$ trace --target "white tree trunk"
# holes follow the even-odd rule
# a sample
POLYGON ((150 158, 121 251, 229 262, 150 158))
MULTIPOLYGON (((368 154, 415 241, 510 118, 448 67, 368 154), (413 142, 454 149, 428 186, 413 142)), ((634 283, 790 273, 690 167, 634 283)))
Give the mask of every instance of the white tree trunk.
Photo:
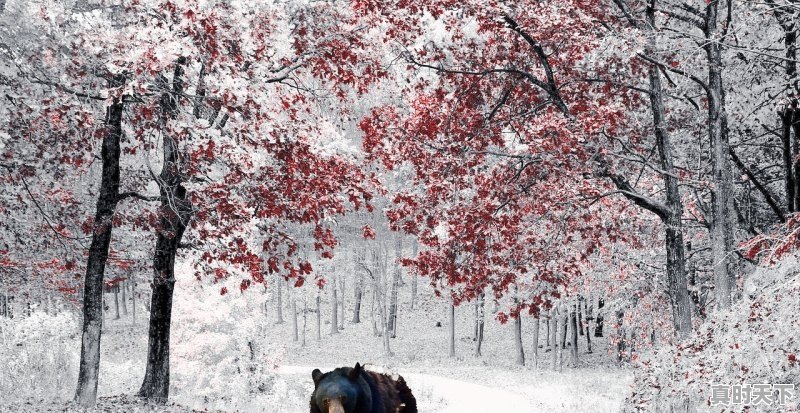
POLYGON ((515 346, 516 354, 516 361, 515 359, 517 365, 524 366, 525 360, 524 351, 522 341, 522 327, 521 314, 515 318, 513 323, 514 337, 515 346))
POLYGON ((339 334, 338 327, 338 304, 336 287, 335 282, 331 284, 331 293, 332 299, 331 325, 330 334, 339 334))
POLYGON ((316 318, 317 320, 316 325, 317 341, 321 341, 321 298, 319 293, 318 291, 316 298, 316 318))
POLYGON ((277 317, 276 324, 283 324, 284 322, 283 315, 282 300, 282 296, 283 282, 279 277, 275 284, 276 298, 276 305, 277 317))
MULTIPOLYGON (((411 275, 411 295, 410 308, 413 310, 415 306, 418 286, 417 285, 418 279, 417 275, 412 273, 411 275)), ((412 258, 416 258, 418 251, 418 244, 415 238, 412 244, 412 258)))
POLYGON ((298 319, 296 305, 296 300, 293 298, 291 298, 291 306, 293 325, 293 341, 297 342, 299 340, 298 333, 298 319))
POLYGON ((538 357, 539 339, 540 321, 540 317, 536 316, 533 321, 533 327, 532 325, 533 333, 533 337, 532 341, 533 345, 530 364, 534 369, 538 369, 538 357))
POLYGON ((304 300, 303 313, 303 322, 302 335, 302 339, 301 346, 304 347, 306 346, 306 337, 307 317, 308 309, 307 302, 308 301, 304 300))
POLYGON ((482 354, 482 344, 484 336, 485 305, 485 296, 483 292, 480 293, 478 300, 475 305, 475 349, 475 357, 480 357, 482 354))
POLYGON ((557 338, 558 334, 558 320, 559 318, 558 309, 555 305, 551 310, 550 320, 549 318, 551 345, 550 343, 551 353, 551 369, 555 371, 558 370, 558 357, 559 347, 557 338))
POLYGON ((455 338, 455 306, 451 303, 449 310, 449 357, 453 358, 456 357, 455 338))

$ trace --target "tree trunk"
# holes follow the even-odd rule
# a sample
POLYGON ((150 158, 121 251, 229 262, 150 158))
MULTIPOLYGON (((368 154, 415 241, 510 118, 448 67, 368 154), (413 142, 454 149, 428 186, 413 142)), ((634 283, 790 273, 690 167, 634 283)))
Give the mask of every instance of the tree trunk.
POLYGON ((795 139, 792 142, 793 169, 794 176, 793 180, 794 186, 794 196, 795 198, 794 203, 796 210, 800 202, 800 157, 797 156, 800 154, 800 114, 797 107, 796 97, 792 102, 792 107, 791 116, 795 139))
POLYGON ((560 328, 560 335, 558 336, 559 342, 559 346, 562 350, 566 349, 567 337, 567 324, 569 316, 570 311, 568 306, 564 306, 565 308, 560 311, 560 316, 559 323, 564 324, 560 328))
POLYGON ((321 298, 319 294, 320 293, 317 293, 316 300, 316 311, 317 325, 316 323, 317 331, 317 341, 321 341, 321 298))
POLYGON ((593 353, 592 349, 590 329, 589 323, 593 318, 592 309, 593 311, 591 299, 592 298, 585 300, 585 310, 584 314, 586 315, 585 330, 585 334, 587 342, 587 353, 593 353))
POLYGON ((133 281, 132 279, 131 289, 131 293, 132 315, 132 324, 136 326, 136 298, 137 294, 136 289, 137 284, 134 279, 133 281))
POLYGON ((551 331, 550 324, 550 317, 548 316, 546 320, 546 327, 545 325, 546 331, 546 341, 545 345, 548 349, 551 345, 551 338, 550 329, 551 331))
POLYGON ((295 342, 299 341, 299 337, 298 320, 296 304, 296 299, 292 296, 291 301, 292 320, 293 330, 293 341, 295 342))
POLYGON ((177 96, 183 93, 183 67, 186 58, 180 58, 175 66, 171 86, 162 78, 164 90, 172 90, 161 95, 160 105, 162 109, 163 151, 164 163, 158 180, 161 205, 159 209, 160 223, 157 235, 154 253, 152 290, 147 361, 145 376, 141 387, 137 395, 150 401, 162 404, 166 403, 169 393, 170 367, 169 350, 172 306, 175 281, 175 260, 185 230, 192 216, 193 208, 188 198, 186 189, 182 184, 181 170, 178 144, 167 131, 166 124, 169 119, 174 119, 177 113, 177 96))
POLYGON ((626 348, 625 341, 625 331, 623 327, 624 315, 624 311, 619 309, 616 313, 617 323, 617 334, 618 338, 617 347, 617 362, 619 363, 623 360, 626 348))
POLYGON ((380 312, 379 312, 382 329, 382 335, 383 345, 386 356, 393 356, 390 346, 390 338, 389 325, 388 312, 385 306, 385 297, 383 297, 380 307, 380 312))
POLYGON ((600 298, 598 301, 597 314, 596 318, 594 336, 597 337, 603 337, 603 331, 604 319, 601 310, 604 306, 604 299, 600 298))
POLYGON ((339 324, 338 326, 339 330, 344 330, 345 308, 345 300, 346 294, 345 296, 346 286, 345 280, 343 277, 340 279, 341 291, 338 308, 340 312, 338 318, 339 324))
POLYGON ((570 323, 571 335, 570 333, 571 349, 570 353, 571 355, 571 361, 572 367, 578 367, 578 333, 579 327, 577 311, 577 301, 575 306, 572 306, 573 309, 570 313, 570 323))
POLYGON ((550 319, 549 319, 551 342, 551 369, 557 372, 558 368, 558 354, 560 346, 559 347, 557 338, 558 334, 558 322, 559 316, 557 307, 554 306, 551 311, 550 319))
POLYGON ((517 365, 524 366, 525 360, 524 351, 522 341, 522 326, 521 315, 518 315, 514 320, 513 326, 514 332, 514 338, 516 354, 516 357, 515 361, 517 365))
MULTIPOLYGON (((119 200, 120 168, 120 142, 123 134, 122 121, 124 106, 122 98, 118 96, 107 109, 105 121, 105 132, 102 143, 101 156, 102 161, 101 184, 95 212, 92 240, 90 245, 84 282, 82 340, 78 380, 75 401, 82 406, 89 407, 95 405, 97 392, 100 355, 100 344, 103 314, 103 292, 105 267, 107 262, 113 226, 112 219, 119 200)), ((115 78, 110 87, 121 87, 123 82, 123 78, 115 78)))
POLYGON ((531 354, 531 360, 530 364, 534 370, 538 368, 539 341, 540 323, 540 317, 536 316, 533 321, 533 336, 532 340, 533 346, 531 354))
POLYGON ((795 142, 798 138, 797 130, 798 114, 797 94, 800 90, 797 73, 797 33, 793 6, 792 2, 788 2, 784 5, 780 5, 773 1, 768 0, 767 2, 784 32, 783 36, 786 60, 784 60, 786 77, 788 79, 789 99, 777 112, 782 125, 781 142, 785 191, 786 195, 786 210, 790 213, 800 209, 800 194, 797 189, 800 184, 797 180, 798 174, 797 163, 793 161, 798 152, 796 147, 792 146, 791 133, 794 126, 795 132, 795 142))
POLYGON ((722 75, 723 64, 721 43, 716 40, 720 34, 718 30, 718 14, 719 0, 711 0, 706 9, 704 33, 706 37, 703 47, 705 51, 708 65, 708 85, 707 92, 708 106, 707 125, 710 140, 714 190, 713 195, 713 221, 711 227, 711 244, 715 292, 718 308, 727 309, 731 304, 734 250, 734 221, 736 216, 733 206, 733 177, 730 164, 728 126, 722 75))
POLYGON ((331 288, 332 303, 331 324, 330 334, 339 334, 338 327, 338 306, 337 293, 335 283, 332 283, 331 288))
MULTIPOLYGON (((410 276, 411 276, 411 299, 410 308, 413 310, 415 306, 418 287, 417 285, 418 281, 417 275, 412 272, 410 276)), ((412 257, 416 258, 418 251, 418 245, 415 239, 412 244, 412 257)))
POLYGON ((455 341, 455 306, 451 303, 449 310, 449 357, 453 358, 456 356, 455 341))
POLYGON ((370 318, 372 326, 373 334, 375 336, 379 336, 380 332, 377 327, 375 315, 375 310, 377 293, 374 284, 373 286, 370 304, 370 318))
POLYGON ((359 270, 356 277, 354 289, 354 305, 352 323, 356 324, 360 322, 360 314, 361 306, 363 295, 363 275, 359 270))
MULTIPOLYGON (((666 267, 668 288, 672 312, 673 326, 679 337, 686 337, 691 330, 691 308, 687 285, 685 266, 685 254, 682 227, 682 219, 683 209, 678 180, 674 165, 674 158, 671 138, 665 125, 665 111, 663 99, 663 90, 659 68, 652 64, 648 70, 650 90, 650 100, 656 141, 661 167, 664 171, 661 175, 664 182, 666 191, 665 198, 666 210, 661 218, 665 226, 666 267)), ((648 25, 654 33, 656 26, 654 1, 646 12, 648 25)), ((657 48, 655 36, 651 36, 647 47, 654 52, 657 48)), ((727 159, 727 147, 722 155, 727 159)))
POLYGON ((128 314, 127 305, 126 300, 127 302, 127 295, 128 297, 127 291, 129 286, 129 282, 128 281, 124 281, 122 285, 121 295, 122 313, 123 315, 127 316, 128 314))
POLYGON ((560 317, 559 322, 559 328, 561 332, 559 336, 560 342, 558 346, 558 369, 560 372, 563 368, 564 359, 564 350, 566 350, 567 329, 568 325, 569 311, 566 305, 559 313, 560 317))
POLYGON ((482 291, 479 295, 478 301, 475 306, 476 317, 475 322, 475 356, 479 358, 482 354, 481 352, 484 335, 485 304, 485 295, 482 291))
MULTIPOLYGON (((618 176, 611 176, 617 187, 623 191, 623 195, 639 206, 656 214, 664 223, 666 235, 667 275, 667 287, 672 313, 673 326, 678 336, 685 337, 691 329, 691 311, 685 269, 685 257, 681 220, 683 209, 680 196, 678 174, 675 170, 670 137, 665 125, 665 111, 663 101, 663 91, 660 74, 660 68, 652 63, 648 68, 649 88, 649 95, 653 120, 654 131, 661 169, 660 173, 665 185, 665 201, 662 203, 637 193, 627 181, 618 176)), ((656 24, 655 15, 657 8, 654 0, 650 0, 645 12, 646 22, 642 24, 631 16, 620 1, 617 6, 626 11, 631 25, 648 32, 645 55, 653 55, 658 50, 656 39, 656 24)), ((727 161, 728 155, 726 146, 723 156, 727 161)), ((728 163, 728 172, 730 175, 730 167, 728 163)))
POLYGON ((303 314, 303 320, 302 337, 301 346, 304 347, 306 346, 306 336, 307 318, 308 308, 307 303, 304 299, 303 314))
POLYGON ((282 324, 284 323, 282 303, 282 296, 283 282, 279 275, 277 283, 275 290, 276 290, 276 307, 277 317, 276 324, 282 324))
POLYGON ((388 328, 392 338, 396 338, 396 328, 399 284, 400 282, 401 270, 399 261, 402 254, 402 239, 398 236, 395 243, 395 262, 393 268, 393 275, 391 287, 388 320, 388 328))
POLYGON ((115 314, 115 318, 113 319, 117 320, 120 319, 119 295, 119 284, 114 285, 114 294, 115 314))
POLYGON ((779 113, 782 126, 781 143, 783 162, 783 166, 785 177, 785 187, 787 211, 790 213, 796 211, 796 199, 795 189, 796 185, 793 170, 793 150, 791 138, 792 126, 795 116, 795 112, 791 106, 787 104, 779 113))

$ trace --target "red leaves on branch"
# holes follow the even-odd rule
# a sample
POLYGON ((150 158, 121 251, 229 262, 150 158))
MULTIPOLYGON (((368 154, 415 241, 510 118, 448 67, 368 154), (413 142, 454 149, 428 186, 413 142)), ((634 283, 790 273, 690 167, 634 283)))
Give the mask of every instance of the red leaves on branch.
POLYGON ((380 28, 387 42, 403 44, 411 83, 394 103, 375 108, 359 122, 367 157, 391 170, 406 164, 411 170, 407 184, 393 195, 393 205, 387 213, 392 228, 416 235, 425 248, 415 259, 402 261, 417 273, 430 277, 435 287, 452 289, 454 303, 473 299, 487 288, 498 298, 519 290, 509 314, 516 315, 523 309, 536 313, 581 279, 593 266, 595 257, 609 251, 604 246, 629 240, 619 228, 624 203, 590 201, 610 190, 605 182, 594 180, 591 160, 623 118, 622 107, 600 103, 614 101, 611 88, 578 80, 587 77, 580 63, 599 43, 590 33, 602 33, 595 18, 604 14, 603 6, 597 1, 529 2, 515 10, 515 16, 502 19, 508 11, 497 5, 480 1, 394 2, 389 10, 385 3, 361 0, 352 3, 365 24, 380 28), (432 17, 449 30, 428 37, 432 17))
POLYGON ((370 226, 369 225, 365 225, 362 229, 362 233, 364 238, 374 240, 376 236, 375 230, 370 226))

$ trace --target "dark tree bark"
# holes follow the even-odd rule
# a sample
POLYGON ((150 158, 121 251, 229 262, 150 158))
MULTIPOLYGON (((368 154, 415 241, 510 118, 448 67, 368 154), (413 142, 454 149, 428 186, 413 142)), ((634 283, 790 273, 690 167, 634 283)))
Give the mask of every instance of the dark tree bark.
POLYGON ((703 44, 708 65, 708 84, 706 90, 708 101, 707 126, 710 139, 714 189, 713 196, 713 220, 711 228, 712 248, 712 260, 717 307, 725 309, 730 307, 734 280, 734 221, 736 214, 733 205, 733 179, 729 155, 730 148, 722 73, 723 67, 721 42, 715 40, 727 32, 729 22, 725 22, 722 28, 719 27, 718 16, 720 0, 711 0, 706 8, 705 21, 703 30, 707 41, 703 44))
POLYGON ((778 113, 781 120, 782 129, 781 138, 781 145, 783 161, 783 166, 785 177, 785 187, 787 211, 792 212, 796 211, 796 207, 795 198, 796 198, 795 189, 796 185, 793 170, 793 158, 791 138, 792 124, 794 121, 794 112, 790 106, 787 105, 778 113))
POLYGON ((794 134, 794 138, 791 143, 792 146, 791 151, 793 162, 792 166, 794 189, 794 200, 795 210, 800 209, 800 155, 800 129, 800 111, 798 111, 798 103, 797 98, 793 98, 790 104, 791 108, 791 124, 794 134))
MULTIPOLYGON (((671 305, 673 325, 677 335, 681 337, 687 336, 691 330, 691 308, 687 284, 685 266, 685 253, 682 228, 682 220, 683 208, 679 190, 679 180, 675 171, 671 140, 664 124, 665 118, 664 114, 663 91, 659 66, 652 64, 648 67, 649 89, 649 96, 662 179, 665 185, 665 199, 663 203, 637 193, 630 183, 621 176, 605 172, 628 199, 638 206, 654 213, 662 220, 665 230, 666 267, 668 290, 671 305)), ((655 13, 656 9, 655 0, 650 0, 645 12, 645 23, 641 24, 632 17, 626 5, 620 0, 614 1, 629 19, 630 24, 649 33, 646 54, 652 54, 657 48, 655 33, 656 29, 655 13)), ((724 161, 728 159, 727 147, 725 146, 724 161)), ((726 176, 730 177, 730 167, 726 176)))
POLYGON ((778 222, 786 222, 785 213, 781 208, 776 198, 768 188, 758 178, 754 172, 747 167, 732 148, 730 148, 730 152, 731 158, 736 166, 748 177, 748 179, 762 195, 772 211, 773 211, 778 222))
POLYGON ((402 253, 402 241, 400 237, 397 237, 395 245, 395 261, 393 269, 393 274, 391 286, 389 307, 388 324, 388 329, 392 338, 396 338, 398 301, 398 294, 401 272, 399 260, 400 260, 402 253))
MULTIPOLYGON (((796 112, 797 106, 797 94, 800 90, 797 73, 797 32, 794 13, 793 1, 779 4, 774 0, 766 0, 769 5, 784 33, 783 38, 786 58, 783 62, 785 66, 785 71, 789 84, 789 100, 778 112, 782 127, 781 144, 785 180, 786 208, 788 212, 796 212, 800 207, 800 194, 797 189, 800 184, 797 180, 798 175, 797 164, 792 161, 797 154, 797 148, 792 145, 791 133, 794 125, 798 120, 796 112)), ((797 131, 795 126, 795 140, 797 140, 797 131)))
POLYGON ((601 310, 604 306, 604 301, 602 297, 598 301, 598 307, 595 325, 594 337, 603 337, 603 331, 604 319, 601 310))
MULTIPOLYGON (((107 109, 105 121, 105 134, 103 138, 101 153, 102 166, 100 191, 97 202, 91 243, 89 248, 86 272, 84 283, 82 341, 78 380, 75 401, 82 406, 93 406, 96 401, 99 369, 101 332, 103 316, 103 294, 105 267, 107 262, 113 226, 112 219, 119 200, 121 139, 123 135, 122 122, 124 107, 122 98, 115 98, 113 102, 107 109)), ((117 78, 111 81, 111 87, 120 87, 125 79, 117 78)))
POLYGON ((590 327, 589 322, 593 320, 592 307, 591 299, 586 299, 588 300, 584 300, 585 310, 584 315, 585 313, 585 318, 586 322, 584 326, 585 330, 585 334, 587 342, 587 353, 593 353, 592 348, 591 340, 590 327))
POLYGON ((356 324, 360 322, 360 314, 363 295, 363 275, 359 274, 355 282, 354 291, 354 305, 352 323, 356 324))
POLYGON ((567 333, 568 333, 567 329, 569 318, 570 313, 569 308, 565 306, 565 310, 561 314, 561 318, 558 322, 562 324, 562 329, 561 327, 559 339, 560 347, 562 350, 566 349, 567 337, 567 333))
POLYGON ((177 97, 183 93, 183 67, 186 59, 180 58, 175 66, 171 85, 162 77, 163 89, 169 91, 162 94, 160 101, 163 136, 163 165, 158 181, 160 193, 160 218, 154 253, 152 291, 148 340, 148 353, 145 377, 137 395, 150 401, 163 404, 167 401, 169 393, 170 371, 169 348, 172 306, 175 281, 174 269, 176 256, 185 230, 192 216, 193 209, 183 184, 177 141, 166 132, 166 121, 175 117, 177 110, 177 97))

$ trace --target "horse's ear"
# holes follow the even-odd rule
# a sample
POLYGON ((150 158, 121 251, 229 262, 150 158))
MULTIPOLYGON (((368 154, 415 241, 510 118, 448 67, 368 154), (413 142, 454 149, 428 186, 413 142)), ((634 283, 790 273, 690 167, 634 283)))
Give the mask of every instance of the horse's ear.
POLYGON ((323 373, 318 369, 314 369, 312 372, 312 378, 316 387, 319 383, 323 376, 323 373))
POLYGON ((355 380, 359 378, 363 371, 363 367, 361 366, 359 362, 357 362, 354 368, 349 372, 348 376, 351 380, 355 380))

